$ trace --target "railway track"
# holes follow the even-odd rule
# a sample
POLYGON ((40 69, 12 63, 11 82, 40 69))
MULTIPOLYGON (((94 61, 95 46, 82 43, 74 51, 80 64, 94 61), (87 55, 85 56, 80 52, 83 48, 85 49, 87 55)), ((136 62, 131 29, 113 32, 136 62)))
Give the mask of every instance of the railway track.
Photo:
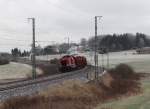
MULTIPOLYGON (((34 80, 26 80, 15 82, 3 84, 0 85, 0 102, 1 102, 14 97, 25 96, 30 96, 35 94, 35 95, 39 92, 46 90, 50 87, 53 86, 51 87, 56 87, 58 85, 62 84, 64 81, 69 80, 79 80, 86 83, 86 82, 90 81, 87 78, 88 75, 86 74, 92 74, 90 73, 94 72, 94 67, 92 66, 88 66, 83 69, 66 73, 56 75, 52 76, 38 78, 34 80)), ((98 75, 101 76, 103 75, 98 75)))
POLYGON ((26 80, 15 82, 6 83, 0 84, 0 92, 7 91, 9 90, 18 88, 23 87, 30 85, 42 83, 49 81, 49 82, 52 81, 63 79, 76 76, 78 75, 79 77, 79 75, 83 76, 84 75, 85 77, 88 71, 91 71, 92 67, 93 66, 89 66, 85 68, 80 70, 75 71, 62 74, 55 75, 53 76, 43 77, 32 80, 26 80))

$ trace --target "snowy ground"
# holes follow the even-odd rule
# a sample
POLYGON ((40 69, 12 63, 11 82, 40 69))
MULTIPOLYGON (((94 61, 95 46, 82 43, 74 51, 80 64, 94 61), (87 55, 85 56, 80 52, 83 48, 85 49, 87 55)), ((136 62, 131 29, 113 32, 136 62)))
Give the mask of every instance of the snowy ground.
MULTIPOLYGON (((150 54, 145 54, 139 55, 134 52, 136 51, 130 50, 132 51, 115 52, 109 53, 109 68, 115 67, 117 65, 121 63, 125 63, 132 66, 136 71, 141 72, 145 72, 150 73, 150 54)), ((23 64, 13 63, 9 63, 11 64, 0 66, 0 79, 9 79, 22 78, 26 77, 31 76, 31 66, 23 64)), ((82 55, 86 56, 89 63, 94 65, 94 53, 88 52, 86 53, 80 53, 80 55, 82 55)), ((38 56, 37 59, 42 60, 50 60, 55 58, 59 58, 63 56, 64 54, 62 55, 54 55, 42 56, 38 56)), ((99 65, 102 66, 102 62, 105 64, 103 64, 106 68, 107 66, 107 55, 104 55, 104 61, 102 61, 102 56, 103 55, 99 54, 99 65)), ((41 73, 41 71, 37 71, 40 73, 41 73)))
MULTIPOLYGON (((109 68, 115 67, 117 65, 121 63, 125 63, 132 66, 136 71, 143 72, 150 72, 150 66, 149 68, 150 62, 150 54, 136 54, 135 50, 131 50, 129 51, 117 52, 113 52, 109 53, 109 68)), ((86 56, 89 63, 93 65, 94 65, 94 53, 90 52, 86 52, 88 53, 80 53, 80 55, 82 55, 86 56)), ((99 64, 100 66, 104 65, 106 67, 108 66, 107 59, 108 59, 106 53, 104 56, 103 54, 103 58, 102 60, 102 56, 100 53, 99 56, 99 64)), ((55 58, 59 58, 63 56, 64 54, 62 55, 54 55, 42 56, 38 56, 37 59, 44 60, 49 60, 55 58)))
MULTIPOLYGON (((125 63, 132 66, 136 71, 143 72, 150 72, 150 66, 149 68, 150 62, 150 54, 136 54, 135 50, 131 50, 129 51, 117 52, 113 52, 109 53, 109 68, 115 67, 117 65, 121 63, 125 63)), ((108 67, 108 62, 107 64, 108 57, 107 59, 108 55, 103 55, 103 59, 101 54, 99 54, 99 66, 103 66, 108 67)), ((78 54, 81 55, 86 56, 87 59, 90 64, 94 65, 94 53, 90 52, 86 52, 88 53, 82 53, 78 54)), ((55 58, 59 58, 63 56, 64 54, 62 55, 54 55, 42 56, 38 56, 37 59, 44 60, 49 60, 55 58)))
MULTIPOLYGON (((3 79, 13 79, 20 78, 31 77, 32 73, 32 67, 28 65, 24 64, 17 63, 11 62, 10 64, 4 65, 0 65, 0 80, 3 79)), ((41 74, 42 72, 43 71, 37 70, 38 74, 41 74)))
MULTIPOLYGON (((150 72, 150 66, 149 68, 150 62, 150 54, 136 54, 135 50, 131 50, 129 51, 117 52, 113 52, 109 53, 109 68, 115 67, 117 65, 121 63, 125 63, 132 66, 136 71, 143 72, 150 72)), ((88 53, 80 53, 80 55, 86 56, 87 59, 90 64, 94 65, 94 53, 90 52, 86 52, 88 53)), ((108 59, 106 53, 104 56, 103 54, 103 58, 102 60, 102 56, 100 53, 99 56, 99 66, 105 65, 103 66, 108 67, 107 59, 108 59)), ((37 59, 44 60, 49 60, 55 58, 59 58, 63 56, 64 54, 60 55, 54 55, 42 56, 38 56, 37 59)))
MULTIPOLYGON (((109 65, 110 68, 114 67, 119 64, 121 63, 125 63, 132 66, 136 71, 141 72, 149 72, 150 74, 150 66, 149 68, 150 62, 150 54, 136 54, 136 52, 132 50, 132 51, 115 52, 109 53, 109 65)), ((105 55, 103 55, 103 59, 102 60, 102 55, 99 54, 99 65, 102 65, 100 66, 104 65, 106 68, 108 64, 107 61, 108 63, 107 58, 108 60, 107 56, 108 57, 105 53, 105 55)), ((92 53, 85 53, 87 54, 83 54, 87 57, 88 61, 94 65, 94 60, 93 56, 94 57, 92 53)))

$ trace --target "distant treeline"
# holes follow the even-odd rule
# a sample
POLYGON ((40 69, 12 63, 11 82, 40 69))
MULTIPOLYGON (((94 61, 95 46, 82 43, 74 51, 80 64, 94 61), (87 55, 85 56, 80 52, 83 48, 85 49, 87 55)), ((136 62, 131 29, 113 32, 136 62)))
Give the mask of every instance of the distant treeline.
MULTIPOLYGON (((123 34, 115 34, 109 35, 111 34, 98 36, 97 43, 99 52, 102 53, 100 52, 104 53, 108 51, 114 52, 117 51, 129 50, 134 49, 145 47, 150 47, 150 37, 147 36, 147 35, 140 33, 132 34, 127 33, 123 34)), ((72 47, 77 46, 82 48, 82 51, 94 51, 95 47, 95 37, 91 37, 91 38, 87 40, 88 39, 82 38, 79 43, 71 43, 68 45, 67 43, 63 43, 55 45, 48 45, 44 47, 39 46, 41 45, 35 47, 35 54, 38 55, 48 55, 52 54, 67 53, 68 50, 72 47)), ((25 56, 29 56, 31 55, 31 51, 26 51, 25 49, 22 53, 21 50, 19 48, 15 48, 11 50, 11 52, 12 56, 16 57, 20 57, 20 56, 24 57, 25 56)))
POLYGON ((31 55, 30 54, 30 52, 25 50, 22 52, 21 51, 19 48, 15 48, 11 50, 11 52, 12 56, 17 57, 21 57, 19 56, 23 57, 31 55))
MULTIPOLYGON (((150 40, 148 36, 144 34, 140 33, 138 33, 134 34, 136 35, 127 33, 125 34, 118 34, 108 35, 98 36, 98 41, 97 39, 98 44, 96 45, 98 45, 98 49, 101 50, 106 49, 110 51, 117 51, 128 50, 138 48, 146 47, 150 47, 150 40)), ((90 38, 88 41, 88 45, 91 50, 94 50, 95 41, 94 37, 90 38)))

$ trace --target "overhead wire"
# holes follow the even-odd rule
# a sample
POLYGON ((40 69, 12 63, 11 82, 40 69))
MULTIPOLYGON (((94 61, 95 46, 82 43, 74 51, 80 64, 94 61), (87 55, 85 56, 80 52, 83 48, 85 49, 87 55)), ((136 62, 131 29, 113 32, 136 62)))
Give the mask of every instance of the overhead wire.
POLYGON ((30 40, 24 40, 20 39, 16 38, 18 39, 10 38, 6 37, 8 38, 0 37, 0 40, 7 40, 20 41, 24 41, 25 42, 30 40))
MULTIPOLYGON (((23 40, 19 39, 9 38, 0 37, 0 40, 10 40, 20 42, 27 42, 28 41, 29 42, 31 40, 23 40)), ((44 42, 42 43, 46 42, 49 42, 54 43, 56 41, 52 41, 42 40, 37 40, 34 42, 44 42)))

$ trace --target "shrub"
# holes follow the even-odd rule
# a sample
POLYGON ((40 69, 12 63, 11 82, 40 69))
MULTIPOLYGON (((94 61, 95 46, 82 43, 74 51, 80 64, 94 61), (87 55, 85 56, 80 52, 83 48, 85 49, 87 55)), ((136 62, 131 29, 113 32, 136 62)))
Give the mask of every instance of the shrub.
POLYGON ((139 79, 137 72, 136 74, 132 67, 128 66, 130 65, 123 64, 119 64, 118 66, 115 67, 117 68, 111 69, 108 71, 113 77, 123 79, 133 79, 134 80, 139 79))
POLYGON ((111 83, 109 88, 111 88, 110 91, 111 89, 111 93, 115 94, 114 95, 118 94, 122 94, 137 93, 141 92, 140 88, 141 84, 138 80, 142 77, 132 69, 133 68, 125 64, 120 64, 117 66, 115 67, 117 68, 111 69, 108 71, 109 73, 114 79, 111 83))
POLYGON ((38 68, 40 68, 42 70, 45 75, 51 75, 58 74, 59 73, 58 66, 54 64, 40 64, 36 66, 38 66, 38 68))
POLYGON ((55 59, 50 60, 50 63, 53 64, 58 64, 59 62, 59 60, 55 58, 55 59))
POLYGON ((2 65, 9 64, 9 60, 7 59, 0 59, 0 65, 2 65))

